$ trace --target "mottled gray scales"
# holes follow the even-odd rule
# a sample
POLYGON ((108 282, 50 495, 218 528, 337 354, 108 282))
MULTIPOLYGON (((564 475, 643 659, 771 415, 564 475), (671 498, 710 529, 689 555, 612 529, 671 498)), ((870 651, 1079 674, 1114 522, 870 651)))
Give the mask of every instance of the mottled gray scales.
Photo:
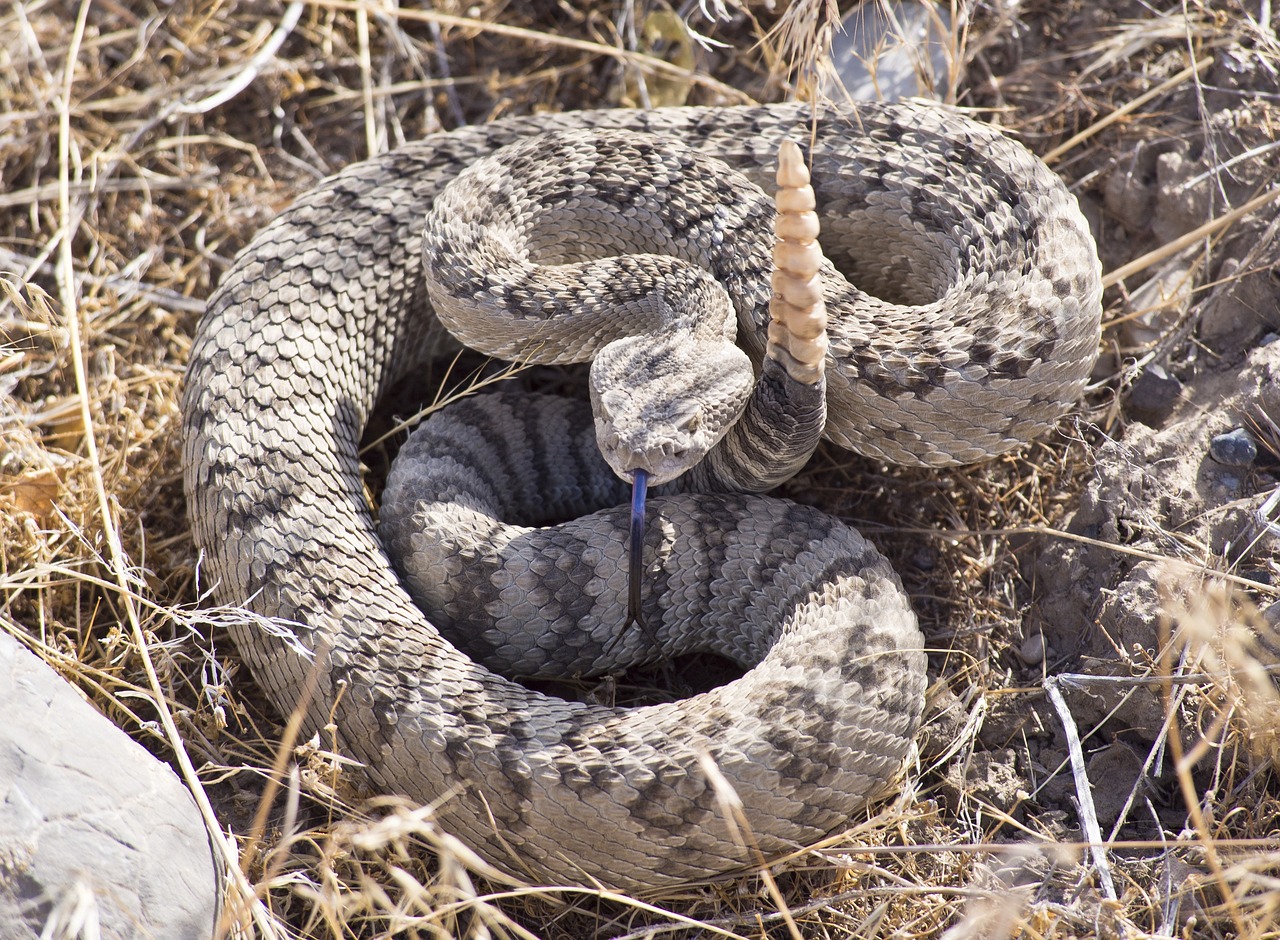
POLYGON ((811 509, 775 500, 736 495, 696 497, 668 490, 650 502, 646 545, 645 630, 634 628, 618 636, 626 617, 627 528, 626 493, 587 435, 591 418, 588 403, 541 395, 491 394, 460 403, 427 421, 401 449, 383 495, 381 532, 413 597, 452 642, 504 674, 539 677, 598 674, 685 653, 713 651, 749 668, 762 659, 782 627, 782 617, 829 583, 874 559, 850 555, 849 532, 842 524, 811 509), (529 528, 527 524, 553 522, 559 517, 570 521, 553 529, 529 528), (512 473, 519 464, 538 467, 539 475, 512 473))
MULTIPOLYGON (((751 463, 770 453, 752 416, 770 412, 768 381, 755 381, 765 346, 769 200, 779 142, 789 135, 810 149, 825 249, 851 283, 831 271, 825 291, 831 316, 825 436, 873 456, 928 466, 985 459, 1053 426, 1080 393, 1097 349, 1100 308, 1099 265, 1076 202, 1041 162, 993 130, 946 111, 902 105, 860 105, 849 112, 783 105, 754 108, 595 112, 515 118, 432 137, 341 171, 262 229, 223 277, 194 340, 183 403, 185 487, 204 572, 217 600, 287 621, 308 654, 248 621, 230 628, 249 668, 284 715, 320 670, 306 721, 310 733, 334 724, 340 749, 364 765, 374 787, 440 805, 440 823, 496 864, 535 880, 653 889, 724 874, 754 859, 734 838, 701 767, 710 758, 736 791, 762 851, 779 853, 824 837, 892 785, 920 718, 925 659, 912 615, 886 563, 852 530, 758 496, 672 496, 662 506, 646 609, 670 649, 687 642, 690 621, 747 628, 712 641, 729 656, 758 664, 739 680, 685 701, 626 711, 538 696, 466 657, 412 601, 388 560, 365 501, 357 446, 376 401, 425 359, 438 327, 423 265, 423 227, 440 193, 468 167, 523 139, 529 171, 539 168, 537 135, 555 133, 595 186, 610 128, 634 139, 627 160, 673 177, 711 158, 725 166, 695 174, 711 185, 667 215, 652 219, 644 172, 600 177, 592 199, 606 212, 619 203, 683 254, 684 261, 651 254, 611 260, 629 226, 599 224, 559 240, 556 218, 580 190, 555 181, 536 202, 532 242, 520 245, 520 196, 501 238, 478 231, 457 243, 496 246, 510 271, 501 279, 440 267, 443 278, 525 306, 490 334, 515 358, 586 358, 617 326, 598 310, 565 341, 549 314, 607 295, 644 320, 665 291, 696 297, 714 316, 643 341, 662 355, 653 388, 619 396, 636 344, 593 368, 593 399, 617 418, 619 455, 638 449, 626 422, 647 419, 648 396, 690 373, 701 378, 689 405, 664 405, 679 431, 663 444, 673 461, 706 448, 728 478, 763 479, 751 463), (744 429, 713 442, 697 429, 722 417, 745 413, 744 429), (525 288, 581 257, 584 279, 562 269, 550 300, 525 288), (682 567, 656 557, 683 539, 697 557, 682 567), (714 354, 690 354, 684 335, 719 343, 714 354), (704 264, 707 234, 733 250, 704 264), (752 361, 729 343, 738 334, 752 361), (730 404, 715 390, 728 380, 730 404)), ((524 567, 447 561, 474 595, 449 601, 460 616, 490 608, 476 645, 538 662, 577 661, 604 642, 620 552, 613 530, 598 538, 592 524, 576 530, 538 581, 524 567), (531 597, 544 598, 554 624, 588 624, 549 643, 519 633, 531 597)), ((552 465, 546 443, 564 433, 582 443, 587 429, 564 431, 554 416, 529 422, 530 445, 519 452, 467 420, 448 432, 468 458, 441 476, 442 505, 468 513, 475 531, 506 532, 485 520, 488 502, 527 498, 520 469, 552 465)), ((612 481, 555 494, 565 510, 619 493, 612 481)), ((647 639, 630 630, 621 655, 648 656, 647 639)), ((472 344, 471 319, 444 315, 472 344)), ((450 198, 464 214, 472 198, 462 188, 450 198)))

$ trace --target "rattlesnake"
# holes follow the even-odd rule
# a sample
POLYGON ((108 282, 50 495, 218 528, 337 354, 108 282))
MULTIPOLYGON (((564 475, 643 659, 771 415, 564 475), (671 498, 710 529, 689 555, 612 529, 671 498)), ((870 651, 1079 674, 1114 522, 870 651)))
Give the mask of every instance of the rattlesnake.
MULTIPOLYGON (((786 618, 835 624, 799 642, 775 621, 743 644, 778 643, 742 681, 679 703, 625 711, 552 699, 500 678, 458 652, 411 602, 386 558, 363 494, 357 447, 378 398, 428 355, 430 311, 420 261, 423 219, 444 184, 480 157, 534 134, 602 128, 669 135, 765 184, 783 137, 808 142, 828 253, 874 297, 841 288, 832 296, 827 437, 874 457, 936 465, 987 458, 1051 426, 1083 389, 1099 340, 1100 272, 1091 238, 1074 200, 1043 165, 997 132, 946 112, 913 106, 866 105, 844 112, 778 105, 751 108, 589 112, 516 118, 433 136, 342 171, 296 202, 247 246, 212 297, 193 346, 183 402, 185 481, 193 527, 218 599, 285 621, 297 641, 247 620, 231 630, 246 662, 282 713, 291 710, 317 670, 307 726, 316 731, 333 722, 341 748, 363 762, 375 787, 438 804, 441 823, 499 866, 529 878, 647 890, 721 874, 823 837, 889 784, 918 720, 924 671, 919 636, 888 566, 856 533, 803 507, 753 496, 680 497, 701 520, 686 533, 720 591, 731 575, 776 595, 786 618), (808 567, 778 588, 771 539, 808 567), (817 575, 848 587, 837 599, 804 587, 817 575), (716 529, 727 512, 757 539, 742 549, 737 533, 716 529), (840 543, 838 564, 822 559, 830 537, 840 543)), ((550 444, 586 436, 590 419, 575 410, 554 421, 528 418, 523 399, 507 400, 495 412, 459 411, 436 426, 424 449, 452 436, 475 448, 493 480, 515 461, 537 466, 550 444)), ((486 601, 500 617, 546 599, 572 607, 566 588, 588 578, 573 557, 528 564, 546 583, 517 572, 486 601)), ((689 603, 724 604, 689 571, 689 603)), ((748 348, 759 324, 742 323, 748 348)))

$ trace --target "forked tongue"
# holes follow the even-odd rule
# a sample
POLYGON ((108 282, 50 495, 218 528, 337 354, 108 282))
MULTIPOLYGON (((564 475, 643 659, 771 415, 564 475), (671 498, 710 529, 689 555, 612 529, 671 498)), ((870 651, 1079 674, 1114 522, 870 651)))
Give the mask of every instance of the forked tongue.
POLYGON ((634 623, 644 628, 641 610, 641 588, 643 576, 643 553, 645 505, 647 489, 648 472, 637 468, 633 473, 633 488, 629 527, 629 584, 627 625, 634 623))

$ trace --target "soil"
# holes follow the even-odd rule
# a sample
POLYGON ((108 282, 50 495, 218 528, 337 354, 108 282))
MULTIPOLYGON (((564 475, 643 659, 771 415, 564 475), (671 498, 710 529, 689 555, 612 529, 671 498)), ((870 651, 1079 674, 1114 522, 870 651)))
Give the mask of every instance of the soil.
MULTIPOLYGON (((1280 533, 1273 496, 1280 492, 1280 334, 1280 225, 1274 202, 1225 231, 1195 239, 1108 291, 1110 317, 1092 410, 1077 425, 1089 469, 1078 475, 1052 531, 1010 544, 1018 560, 1018 624, 1004 655, 1009 688, 1054 686, 1062 695, 1060 707, 1044 694, 988 696, 972 756, 945 769, 942 789, 960 810, 973 802, 1058 841, 1088 839, 1083 802, 1092 802, 1101 836, 1140 845, 1224 830, 1271 838, 1277 833, 1272 726, 1277 718, 1275 628, 1280 612, 1274 603, 1280 533), (1188 772, 1178 759, 1197 744, 1214 753, 1188 772), (1202 818, 1184 802, 1189 793, 1202 794, 1202 818), (1070 751, 1079 737, 1081 766, 1073 773, 1070 751)), ((1178 239, 1264 190, 1277 175, 1275 157, 1250 158, 1276 141, 1276 74, 1243 47, 1218 47, 1200 77, 1167 96, 1160 109, 1092 148, 1067 171, 1094 230, 1107 273, 1178 239)), ((999 84, 1036 94, 1057 70, 1035 38, 1073 36, 1076 50, 1103 43, 1117 23, 1099 7, 1078 6, 1063 14, 1047 13, 1027 31, 1030 46, 1015 51, 1037 63, 1034 76, 1016 69, 999 84)), ((1182 882, 1204 876, 1212 863, 1185 864, 1175 852, 1121 851, 1119 869, 1142 884, 1154 871, 1182 882)), ((1174 908, 1161 928, 1196 934, 1206 914, 1200 899, 1174 908)), ((1153 79, 1174 72, 1155 59, 1153 79)), ((1073 60, 1058 60, 1064 80, 1073 60)))

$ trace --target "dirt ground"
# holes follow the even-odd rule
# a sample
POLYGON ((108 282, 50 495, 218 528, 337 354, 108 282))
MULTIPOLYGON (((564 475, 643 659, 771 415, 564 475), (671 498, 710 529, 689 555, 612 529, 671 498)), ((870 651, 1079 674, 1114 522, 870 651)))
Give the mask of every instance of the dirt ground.
POLYGON ((777 100, 805 92, 785 78, 788 52, 767 36, 785 5, 732 6, 715 22, 690 4, 679 12, 710 41, 702 45, 658 2, 438 3, 430 13, 335 0, 300 3, 33 1, 0 11, 0 624, 46 659, 123 728, 200 787, 218 813, 220 842, 254 891, 238 936, 843 937, 1280 937, 1280 699, 1273 677, 1280 660, 1280 225, 1280 43, 1271 2, 982 2, 953 12, 953 102, 1015 133, 1066 179, 1095 231, 1107 284, 1103 353, 1085 402, 1055 433, 985 467, 947 472, 903 471, 828 448, 783 493, 853 520, 891 557, 912 596, 931 651, 930 720, 900 799, 764 880, 698 887, 650 904, 589 891, 492 889, 465 874, 425 811, 379 800, 316 741, 277 753, 284 729, 202 603, 202 586, 182 495, 176 395, 203 301, 238 249, 281 208, 333 169, 431 131, 539 109, 777 100))

